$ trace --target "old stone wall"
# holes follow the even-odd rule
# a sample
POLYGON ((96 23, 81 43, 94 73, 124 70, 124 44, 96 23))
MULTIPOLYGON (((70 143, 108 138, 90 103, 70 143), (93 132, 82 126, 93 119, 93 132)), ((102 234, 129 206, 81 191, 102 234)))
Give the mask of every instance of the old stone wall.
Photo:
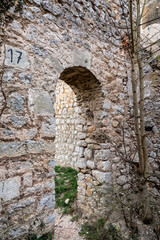
MULTIPOLYGON (((130 182, 130 164, 124 161, 126 153, 135 153, 135 147, 131 140, 134 131, 129 132, 131 112, 129 107, 130 101, 128 97, 127 80, 127 70, 129 66, 126 53, 122 48, 123 30, 117 30, 116 26, 125 25, 128 14, 127 5, 123 2, 125 7, 123 12, 118 1, 74 1, 70 0, 54 1, 30 0, 24 5, 22 13, 14 13, 14 8, 10 8, 10 14, 14 19, 1 32, 0 77, 0 166, 0 240, 22 239, 33 233, 39 236, 46 232, 54 232, 54 177, 55 153, 57 153, 56 161, 62 161, 58 145, 68 140, 66 148, 70 147, 74 152, 73 166, 79 171, 78 178, 78 206, 88 215, 93 213, 101 216, 102 209, 110 212, 111 206, 113 209, 113 193, 121 189, 129 193, 132 186, 130 182), (65 103, 58 98, 56 103, 56 87, 61 94, 65 84, 71 88, 75 95, 77 112, 67 106, 63 108, 65 103), (55 142, 56 130, 56 125, 58 130, 64 127, 66 132, 61 132, 62 142, 59 134, 55 142), (75 124, 64 125, 64 121, 71 121, 75 119, 75 124), (63 133, 69 134, 68 128, 72 129, 68 138, 63 133), (124 135, 125 128, 125 149, 123 143, 124 135), (71 119, 70 109, 75 118, 71 119), (75 146, 69 142, 73 138, 75 146), (55 121, 55 114, 58 118, 59 123, 55 121), (64 112, 60 111, 61 106, 64 112), (64 119, 65 115, 69 119, 64 119)), ((71 163, 70 158, 66 157, 67 162, 71 163)))
POLYGON ((78 159, 77 144, 77 135, 79 130, 79 126, 78 122, 79 116, 78 111, 79 109, 77 105, 76 98, 76 97, 72 89, 63 81, 59 80, 56 87, 56 97, 55 110, 56 128, 56 132, 55 147, 56 145, 55 159, 56 165, 65 166, 69 166, 73 168, 76 168, 76 164, 78 159))

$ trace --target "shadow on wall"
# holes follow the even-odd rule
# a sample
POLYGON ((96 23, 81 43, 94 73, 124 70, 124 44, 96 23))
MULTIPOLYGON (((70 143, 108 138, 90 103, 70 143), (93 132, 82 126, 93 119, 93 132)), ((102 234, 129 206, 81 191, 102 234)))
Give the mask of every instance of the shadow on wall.
POLYGON ((66 69, 61 73, 60 78, 57 84, 56 91, 56 101, 55 105, 56 119, 56 154, 55 156, 56 164, 62 166, 69 166, 76 169, 83 170, 87 168, 88 162, 90 166, 94 166, 94 149, 91 149, 91 144, 95 144, 95 133, 98 129, 98 119, 102 104, 102 94, 100 84, 93 74, 89 70, 84 67, 71 67, 66 69))

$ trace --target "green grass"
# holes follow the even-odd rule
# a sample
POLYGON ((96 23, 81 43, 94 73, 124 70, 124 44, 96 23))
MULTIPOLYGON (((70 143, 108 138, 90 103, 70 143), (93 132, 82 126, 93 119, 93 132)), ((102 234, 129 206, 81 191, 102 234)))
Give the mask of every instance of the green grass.
POLYGON ((69 167, 64 167, 56 166, 55 169, 56 174, 55 179, 55 192, 56 204, 56 208, 60 207, 63 211, 63 214, 67 214, 73 212, 72 205, 76 199, 77 195, 77 176, 78 172, 75 170, 69 167), (65 203, 66 199, 69 199, 69 203, 65 203))

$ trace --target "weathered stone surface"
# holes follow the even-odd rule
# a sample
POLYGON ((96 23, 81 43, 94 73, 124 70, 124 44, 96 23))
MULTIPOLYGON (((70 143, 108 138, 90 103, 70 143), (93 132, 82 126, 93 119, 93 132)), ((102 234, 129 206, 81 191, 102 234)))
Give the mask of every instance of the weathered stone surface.
POLYGON ((86 194, 88 197, 92 196, 92 191, 91 187, 88 187, 86 190, 86 194))
POLYGON ((108 184, 111 184, 112 177, 112 173, 111 172, 105 173, 101 172, 97 170, 92 170, 92 174, 100 183, 104 183, 104 182, 108 184))
POLYGON ((79 158, 81 159, 78 159, 77 163, 77 167, 80 168, 81 168, 85 169, 86 167, 86 160, 83 158, 79 158))
POLYGON ((15 157, 23 155, 26 153, 25 145, 23 141, 22 143, 20 142, 11 142, 7 143, 5 142, 1 142, 0 145, 0 158, 7 157, 15 157))
MULTIPOLYGON (((0 156, 1 160, 0 173, 0 190, 1 194, 0 209, 2 217, 0 223, 0 240, 13 239, 19 240, 27 237, 29 229, 39 237, 42 232, 41 226, 45 223, 44 233, 53 231, 54 227, 54 182, 54 161, 59 165, 74 167, 79 171, 78 192, 78 206, 88 214, 101 215, 104 210, 104 197, 98 197, 104 195, 109 206, 111 202, 110 197, 112 193, 112 183, 116 189, 121 188, 128 193, 130 186, 130 173, 128 163, 123 163, 123 157, 118 157, 124 154, 123 137, 123 126, 127 154, 134 152, 135 146, 134 142, 132 100, 128 96, 128 88, 131 94, 131 82, 126 70, 130 71, 130 65, 126 60, 126 53, 123 48, 121 38, 124 34, 120 24, 125 25, 124 17, 128 17, 128 9, 125 3, 125 9, 123 14, 118 1, 103 1, 70 0, 56 3, 46 0, 29 0, 29 4, 23 6, 22 14, 14 13, 14 7, 9 10, 9 14, 17 19, 9 23, 5 29, 7 46, 3 37, 0 49, 0 61, 2 80, 0 91, 0 156), (13 198, 4 202, 2 195, 4 182, 14 178, 21 178, 21 186, 16 188, 17 197, 13 198), (110 190, 106 198, 106 189, 110 190), (113 26, 120 26, 119 31, 113 26), (97 206, 93 200, 97 200, 97 206), (22 56, 19 55, 22 49, 22 56), (5 236, 1 233, 5 231, 5 236)), ((154 174, 158 174, 159 140, 159 113, 160 105, 158 80, 159 82, 159 70, 155 68, 153 73, 151 66, 144 69, 145 75, 145 110, 147 114, 145 127, 149 151, 149 170, 154 174)), ((158 200, 158 191, 154 191, 156 195, 158 200)))
POLYGON ((123 185, 127 183, 127 177, 123 175, 124 176, 120 176, 117 181, 118 181, 118 184, 123 185))
POLYGON ((16 112, 23 111, 24 109, 24 101, 23 97, 16 93, 12 93, 14 94, 11 94, 8 100, 8 107, 12 110, 16 112))
POLYGON ((84 155, 87 159, 91 159, 92 157, 92 150, 87 148, 86 147, 84 154, 84 155))
POLYGON ((49 209, 54 208, 55 204, 55 202, 54 195, 50 194, 49 195, 45 195, 41 200, 39 206, 40 207, 45 207, 45 206, 49 209))
POLYGON ((89 68, 90 66, 90 53, 88 52, 83 51, 85 50, 81 50, 81 51, 77 49, 74 49, 72 53, 73 55, 73 60, 74 66, 81 66, 89 68))
POLYGON ((23 185, 29 187, 31 187, 33 182, 32 175, 31 171, 30 173, 27 173, 23 175, 23 185))
POLYGON ((29 68, 29 61, 28 61, 26 52, 21 49, 6 45, 5 47, 6 47, 5 65, 9 66, 13 66, 19 68, 25 69, 29 68))
POLYGON ((104 161, 105 160, 109 160, 110 159, 112 154, 110 150, 108 149, 104 150, 101 150, 96 152, 95 156, 95 160, 97 161, 101 160, 104 161))
POLYGON ((25 126, 28 121, 28 118, 26 118, 22 116, 21 117, 17 116, 11 116, 11 119, 10 119, 13 126, 17 128, 20 128, 24 126, 24 124, 25 126))
POLYGON ((36 89, 34 90, 29 91, 29 104, 31 108, 35 115, 52 115, 52 117, 54 113, 53 104, 50 95, 49 96, 48 92, 36 89))
POLYGON ((13 178, 7 179, 7 180, 0 183, 0 196, 5 202, 13 199, 17 197, 19 197, 20 193, 19 188, 20 190, 21 182, 21 178, 19 177, 15 177, 13 178))
POLYGON ((35 199, 31 197, 31 198, 26 199, 28 200, 23 200, 15 204, 10 205, 9 210, 8 210, 11 215, 14 211, 25 208, 35 203, 35 199))
POLYGON ((102 171, 110 171, 111 169, 111 162, 107 161, 101 161, 97 164, 97 168, 102 171))
POLYGON ((50 215, 45 219, 45 223, 48 224, 52 223, 52 225, 55 221, 55 214, 54 213, 50 215))

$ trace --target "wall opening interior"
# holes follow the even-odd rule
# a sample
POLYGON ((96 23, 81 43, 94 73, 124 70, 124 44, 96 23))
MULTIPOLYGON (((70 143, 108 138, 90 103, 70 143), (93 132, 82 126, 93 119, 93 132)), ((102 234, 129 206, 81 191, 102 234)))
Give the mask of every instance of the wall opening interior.
POLYGON ((96 168, 97 164, 94 156, 100 148, 101 143, 103 144, 105 140, 103 137, 102 110, 102 104, 103 100, 100 83, 90 71, 83 67, 71 67, 66 69, 61 73, 60 78, 57 84, 56 93, 55 114, 56 112, 56 151, 55 155, 56 165, 60 166, 71 167, 78 170, 78 206, 85 211, 88 215, 92 213, 94 208, 92 197, 94 193, 93 189, 91 186, 95 179, 92 173, 96 168))
POLYGON ((77 156, 76 148, 77 146, 77 134, 79 130, 78 121, 78 111, 79 109, 77 105, 76 97, 74 92, 68 84, 61 80, 59 80, 57 84, 56 91, 55 116, 56 114, 56 138, 55 142, 56 146, 56 150, 55 161, 57 165, 65 167, 69 167, 76 168, 77 156))

